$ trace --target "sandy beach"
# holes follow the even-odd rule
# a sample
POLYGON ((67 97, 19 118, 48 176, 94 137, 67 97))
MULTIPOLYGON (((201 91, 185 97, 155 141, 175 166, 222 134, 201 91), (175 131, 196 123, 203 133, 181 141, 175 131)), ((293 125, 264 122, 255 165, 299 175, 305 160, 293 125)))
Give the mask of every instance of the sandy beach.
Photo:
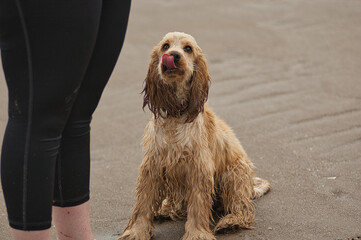
MULTIPOLYGON (((131 216, 138 168, 142 160, 141 141, 144 127, 151 115, 148 109, 143 113, 141 92, 149 61, 149 55, 153 47, 169 31, 181 31, 193 35, 204 52, 208 61, 212 82, 209 98, 209 106, 231 126, 257 168, 257 175, 270 181, 271 191, 256 202, 256 217, 253 230, 242 230, 232 233, 216 235, 217 239, 270 240, 310 239, 325 240, 342 240, 361 239, 361 0, 305 0, 301 1, 285 0, 230 0, 224 1, 208 0, 186 1, 164 0, 133 0, 126 40, 115 69, 92 121, 91 204, 91 218, 93 231, 97 240, 111 240, 119 237, 131 216)), ((157 223, 153 240, 171 240, 180 239, 184 233, 184 221, 157 223)), ((0 67, 0 145, 7 120, 7 91, 3 73, 0 67)), ((11 239, 3 196, 1 191, 0 204, 0 239, 11 239)))

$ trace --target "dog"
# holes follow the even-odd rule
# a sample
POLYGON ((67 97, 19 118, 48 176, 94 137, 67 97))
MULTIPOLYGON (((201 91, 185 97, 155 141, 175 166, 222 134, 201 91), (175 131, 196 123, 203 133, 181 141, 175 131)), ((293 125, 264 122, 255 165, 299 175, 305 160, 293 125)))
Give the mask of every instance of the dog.
POLYGON ((259 198, 270 190, 270 185, 268 181, 255 177, 254 166, 230 127, 222 120, 216 116, 206 103, 210 82, 207 63, 201 49, 191 35, 178 32, 173 32, 165 35, 163 39, 153 50, 147 76, 145 80, 143 108, 148 107, 153 114, 152 118, 146 126, 143 139, 143 146, 144 158, 141 165, 137 181, 136 194, 137 199, 132 216, 122 235, 119 240, 147 240, 151 238, 154 230, 153 221, 154 217, 162 217, 176 219, 187 218, 185 225, 185 233, 181 240, 211 240, 215 239, 214 233, 227 228, 250 228, 255 216, 255 207, 252 199, 259 198), (224 214, 211 231, 210 225, 213 221, 212 210, 215 206, 216 201, 224 214))

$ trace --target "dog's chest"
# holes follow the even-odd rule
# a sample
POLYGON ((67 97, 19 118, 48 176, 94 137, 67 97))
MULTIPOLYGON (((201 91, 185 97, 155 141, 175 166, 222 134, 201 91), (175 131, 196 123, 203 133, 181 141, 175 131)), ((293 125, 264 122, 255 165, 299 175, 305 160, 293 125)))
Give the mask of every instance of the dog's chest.
POLYGON ((155 132, 154 139, 155 139, 154 146, 156 150, 157 154, 156 158, 158 169, 166 182, 178 184, 179 183, 183 183, 192 164, 192 154, 196 139, 196 135, 193 130, 191 126, 183 125, 170 125, 166 126, 162 126, 155 128, 155 132))
POLYGON ((155 135, 155 147, 159 148, 163 152, 181 152, 189 150, 194 145, 195 137, 193 127, 188 126, 185 124, 171 124, 167 125, 163 125, 156 128, 155 135))

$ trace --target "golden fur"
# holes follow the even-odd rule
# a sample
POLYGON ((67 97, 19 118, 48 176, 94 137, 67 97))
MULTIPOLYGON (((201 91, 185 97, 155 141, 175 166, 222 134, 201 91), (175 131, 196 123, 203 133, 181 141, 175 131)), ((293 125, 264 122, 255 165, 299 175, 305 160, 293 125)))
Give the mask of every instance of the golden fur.
POLYGON ((205 60, 201 50, 192 36, 176 32, 167 34, 164 38, 153 50, 145 83, 143 108, 148 106, 155 116, 146 125, 143 141, 144 158, 140 168, 136 192, 137 200, 133 214, 120 240, 147 240, 151 238, 153 231, 153 217, 169 217, 173 219, 186 218, 185 234, 181 240, 215 239, 213 233, 223 229, 233 227, 250 228, 255 216, 255 209, 252 199, 260 197, 270 189, 269 183, 265 180, 254 177, 254 167, 235 135, 228 125, 216 116, 206 104, 210 78, 205 60), (164 53, 170 54, 175 52, 180 55, 180 60, 176 62, 177 68, 169 72, 162 64, 162 57, 164 53), (212 207, 215 208, 214 202, 218 202, 224 214, 211 232, 210 225, 212 219, 212 207))

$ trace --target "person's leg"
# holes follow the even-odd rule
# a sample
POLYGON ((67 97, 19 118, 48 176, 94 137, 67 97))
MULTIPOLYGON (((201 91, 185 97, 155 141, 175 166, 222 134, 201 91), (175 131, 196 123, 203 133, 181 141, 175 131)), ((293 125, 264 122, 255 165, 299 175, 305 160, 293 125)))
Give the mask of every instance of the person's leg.
POLYGON ((12 233, 13 237, 14 240, 49 240, 50 238, 50 230, 29 231, 18 230, 16 229, 12 229, 12 233))
POLYGON ((74 1, 54 0, 39 0, 35 2, 23 0, 0 0, 0 42, 2 61, 9 92, 9 119, 4 138, 1 157, 1 179, 10 225, 13 229, 14 239, 43 239, 47 238, 51 224, 51 218, 56 162, 63 131, 82 80, 89 62, 96 38, 101 10, 101 0, 78 0, 74 1))
POLYGON ((53 219, 55 226, 57 234, 58 240, 78 239, 81 240, 94 240, 91 229, 90 225, 89 208, 89 201, 84 203, 73 207, 59 207, 53 206, 53 219))
POLYGON ((90 142, 90 124, 93 112, 95 111, 105 86, 113 70, 122 47, 126 31, 131 0, 103 0, 102 10, 97 39, 92 56, 83 80, 66 126, 63 132, 60 153, 57 160, 54 198, 53 217, 59 239, 62 239, 65 235, 82 239, 88 239, 91 234, 88 208, 89 192, 90 152, 89 146, 90 142), (84 230, 81 236, 79 231, 73 226, 83 226, 84 230), (76 218, 72 212, 76 213, 76 218))

